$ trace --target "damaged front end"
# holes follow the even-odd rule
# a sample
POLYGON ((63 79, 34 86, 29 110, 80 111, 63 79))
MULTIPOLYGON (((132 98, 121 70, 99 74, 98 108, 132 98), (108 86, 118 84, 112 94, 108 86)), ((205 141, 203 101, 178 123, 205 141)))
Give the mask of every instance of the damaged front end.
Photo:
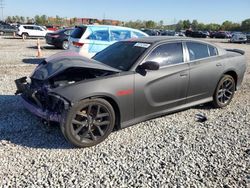
POLYGON ((69 85, 86 80, 94 79, 111 75, 119 72, 119 70, 114 69, 98 62, 78 55, 71 52, 65 52, 54 55, 47 59, 42 61, 36 68, 32 74, 29 78, 25 77, 15 80, 15 83, 17 88, 16 95, 20 94, 23 100, 24 106, 32 113, 42 118, 47 121, 61 122, 62 118, 62 114, 70 108, 71 102, 61 96, 52 90, 61 87, 66 87, 69 85))
POLYGON ((24 107, 37 116, 47 121, 60 122, 63 111, 68 109, 70 105, 68 101, 57 95, 52 93, 49 91, 50 89, 46 83, 39 82, 38 80, 32 80, 31 78, 31 82, 28 81, 26 76, 16 80, 15 81, 17 89, 16 94, 21 94, 21 96, 24 107))

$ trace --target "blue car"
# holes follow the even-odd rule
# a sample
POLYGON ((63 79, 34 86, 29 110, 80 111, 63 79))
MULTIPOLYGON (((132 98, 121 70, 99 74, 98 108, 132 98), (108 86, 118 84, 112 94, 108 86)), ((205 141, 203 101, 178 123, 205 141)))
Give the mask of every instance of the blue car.
POLYGON ((86 57, 90 58, 94 56, 94 55, 107 47, 112 44, 118 41, 134 38, 147 37, 148 35, 142 31, 130 28, 122 27, 118 26, 102 25, 88 25, 84 26, 76 26, 69 39, 70 43, 69 44, 69 50, 77 52, 86 57))

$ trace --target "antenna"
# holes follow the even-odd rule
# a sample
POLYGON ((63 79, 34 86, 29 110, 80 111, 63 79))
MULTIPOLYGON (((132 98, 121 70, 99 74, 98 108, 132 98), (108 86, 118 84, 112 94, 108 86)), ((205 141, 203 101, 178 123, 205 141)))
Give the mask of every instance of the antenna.
POLYGON ((4 21, 4 17, 3 13, 4 7, 4 0, 0 0, 0 7, 2 14, 2 21, 4 21))

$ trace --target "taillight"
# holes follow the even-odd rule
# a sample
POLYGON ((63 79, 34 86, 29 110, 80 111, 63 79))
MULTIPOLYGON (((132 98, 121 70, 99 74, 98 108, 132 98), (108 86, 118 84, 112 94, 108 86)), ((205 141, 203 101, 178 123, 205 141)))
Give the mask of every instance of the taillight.
POLYGON ((52 38, 57 38, 61 35, 51 35, 52 38))
POLYGON ((75 47, 81 47, 85 44, 84 43, 76 42, 72 42, 75 47))

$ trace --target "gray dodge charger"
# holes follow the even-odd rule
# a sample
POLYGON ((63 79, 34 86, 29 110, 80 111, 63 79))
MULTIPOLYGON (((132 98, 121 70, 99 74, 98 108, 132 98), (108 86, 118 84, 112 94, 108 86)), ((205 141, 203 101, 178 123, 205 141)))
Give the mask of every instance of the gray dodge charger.
POLYGON ((66 139, 74 145, 80 147, 89 147, 97 144, 104 140, 115 129, 121 129, 146 120, 208 102, 212 102, 216 108, 222 108, 228 105, 232 99, 236 90, 240 88, 246 68, 246 62, 244 51, 233 49, 223 49, 213 44, 199 40, 163 37, 149 37, 118 42, 112 45, 95 55, 91 60, 69 51, 51 56, 40 63, 29 78, 24 77, 15 81, 17 88, 16 94, 20 94, 25 107, 30 111, 48 122, 59 122, 62 132, 66 139))

